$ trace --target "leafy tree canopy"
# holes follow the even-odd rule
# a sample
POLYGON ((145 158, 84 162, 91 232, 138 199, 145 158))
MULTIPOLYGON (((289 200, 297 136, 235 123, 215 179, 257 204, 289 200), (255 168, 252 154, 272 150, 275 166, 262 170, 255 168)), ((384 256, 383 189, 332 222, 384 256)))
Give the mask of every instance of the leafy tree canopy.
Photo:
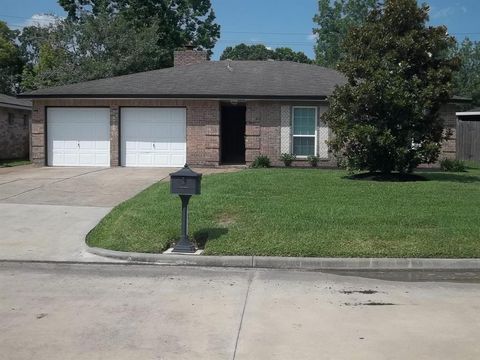
POLYGON ((161 35, 158 31, 158 24, 147 26, 140 30, 132 28, 129 22, 122 16, 111 17, 103 14, 96 17, 87 16, 78 22, 66 21, 58 23, 47 28, 31 28, 22 35, 22 47, 31 62, 24 72, 22 85, 24 89, 33 89, 78 82, 156 69, 166 66, 165 58, 170 57, 170 51, 160 48, 157 44, 157 40, 161 35))
POLYGON ((455 76, 455 94, 473 98, 474 105, 480 105, 480 42, 471 40, 467 38, 462 43, 458 45, 454 53, 461 59, 461 66, 458 72, 455 76))
POLYGON ((348 31, 351 27, 360 25, 364 23, 369 11, 376 7, 377 0, 333 0, 318 0, 318 12, 314 17, 314 22, 319 26, 312 30, 317 37, 317 41, 315 46, 316 62, 320 65, 335 68, 342 57, 343 50, 342 45, 348 31))
MULTIPOLYGON (((215 14, 212 8, 210 0, 172 0, 168 1, 162 0, 59 0, 59 4, 67 11, 69 20, 82 20, 86 14, 96 16, 107 13, 113 16, 121 14, 136 30, 156 24, 160 35, 157 40, 158 46, 172 51, 176 48, 182 47, 188 43, 208 51, 210 55, 220 34, 220 26, 215 23, 215 14)), ((171 64, 173 59, 168 59, 171 64)))
POLYGON ((220 58, 222 60, 230 59, 231 60, 267 60, 269 59, 281 61, 292 61, 302 63, 313 63, 313 61, 306 55, 302 52, 296 52, 289 48, 285 47, 270 49, 261 44, 255 45, 247 45, 242 43, 233 47, 227 47, 223 52, 220 58))
POLYGON ((7 24, 0 20, 0 93, 9 94, 14 94, 18 88, 20 77, 24 63, 21 54, 20 50, 16 42, 18 31, 14 31, 8 28, 7 24))
POLYGON ((68 18, 47 27, 34 26, 25 28, 20 38, 22 51, 29 64, 24 71, 22 85, 24 90, 64 84, 157 69, 172 66, 174 50, 190 43, 198 48, 211 52, 219 36, 220 28, 215 22, 215 16, 209 0, 71 0, 58 0, 68 14, 68 18))
POLYGON ((427 5, 418 6, 416 0, 385 0, 385 4, 373 10, 368 16, 364 25, 350 29, 344 44, 345 55, 338 68, 347 76, 347 84, 336 89, 330 100, 330 107, 323 117, 336 135, 329 145, 331 149, 348 169, 354 171, 358 170, 379 171, 386 173, 393 171, 408 172, 421 163, 432 163, 438 159, 442 140, 445 136, 443 119, 439 115, 440 106, 449 100, 453 87, 453 75, 459 64, 459 58, 451 56, 450 48, 455 44, 454 38, 447 35, 446 27, 430 27, 426 25, 429 9, 427 5))

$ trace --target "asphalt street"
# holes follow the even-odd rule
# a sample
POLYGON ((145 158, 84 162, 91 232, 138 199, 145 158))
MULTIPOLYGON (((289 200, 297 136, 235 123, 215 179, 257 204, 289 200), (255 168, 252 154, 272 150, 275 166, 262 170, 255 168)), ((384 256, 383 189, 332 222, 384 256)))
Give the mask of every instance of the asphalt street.
POLYGON ((480 277, 478 273, 420 272, 357 272, 329 273, 251 269, 200 268, 114 264, 79 264, 0 262, 0 360, 31 359, 261 359, 480 359, 480 277))

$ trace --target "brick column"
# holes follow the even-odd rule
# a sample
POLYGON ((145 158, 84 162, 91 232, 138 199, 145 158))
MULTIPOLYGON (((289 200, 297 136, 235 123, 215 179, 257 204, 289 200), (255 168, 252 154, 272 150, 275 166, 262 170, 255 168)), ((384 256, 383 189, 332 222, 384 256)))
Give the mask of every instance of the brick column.
POLYGON ((246 118, 245 141, 245 147, 246 151, 245 155, 246 165, 250 164, 254 161, 256 157, 260 155, 260 137, 261 133, 260 120, 260 112, 257 104, 251 102, 247 102, 246 111, 246 118))
POLYGON ((33 108, 31 130, 31 147, 30 160, 36 165, 43 166, 47 165, 46 162, 46 139, 45 106, 39 105, 37 101, 34 101, 33 108))
POLYGON ((120 156, 119 149, 120 137, 119 139, 120 133, 119 128, 120 124, 119 119, 119 106, 111 106, 110 109, 110 166, 114 167, 120 165, 120 156))

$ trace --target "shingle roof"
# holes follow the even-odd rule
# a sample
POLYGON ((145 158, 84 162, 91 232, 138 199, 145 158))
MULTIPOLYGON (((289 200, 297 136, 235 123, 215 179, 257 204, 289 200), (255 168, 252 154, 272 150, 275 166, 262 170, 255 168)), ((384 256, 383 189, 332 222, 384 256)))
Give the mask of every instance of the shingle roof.
POLYGON ((14 108, 27 109, 31 109, 32 105, 31 101, 29 100, 22 99, 18 99, 14 97, 3 94, 0 94, 0 107, 14 108))
POLYGON ((149 97, 172 98, 287 98, 320 99, 332 94, 335 86, 346 82, 345 77, 337 71, 318 66, 284 61, 230 61, 211 61, 193 65, 163 69, 116 77, 38 90, 22 94, 25 98, 44 97, 149 97))

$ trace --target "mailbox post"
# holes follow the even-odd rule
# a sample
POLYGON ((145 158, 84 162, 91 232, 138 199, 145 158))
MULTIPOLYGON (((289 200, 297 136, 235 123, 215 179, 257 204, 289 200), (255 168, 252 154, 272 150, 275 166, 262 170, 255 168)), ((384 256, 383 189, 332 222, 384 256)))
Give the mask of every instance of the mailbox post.
POLYGON ((179 242, 175 246, 172 252, 189 253, 195 253, 196 249, 193 243, 191 243, 188 237, 188 204, 192 195, 196 195, 201 193, 201 181, 202 175, 191 170, 186 163, 185 166, 179 171, 170 174, 171 193, 180 195, 182 203, 182 216, 181 237, 179 242))

